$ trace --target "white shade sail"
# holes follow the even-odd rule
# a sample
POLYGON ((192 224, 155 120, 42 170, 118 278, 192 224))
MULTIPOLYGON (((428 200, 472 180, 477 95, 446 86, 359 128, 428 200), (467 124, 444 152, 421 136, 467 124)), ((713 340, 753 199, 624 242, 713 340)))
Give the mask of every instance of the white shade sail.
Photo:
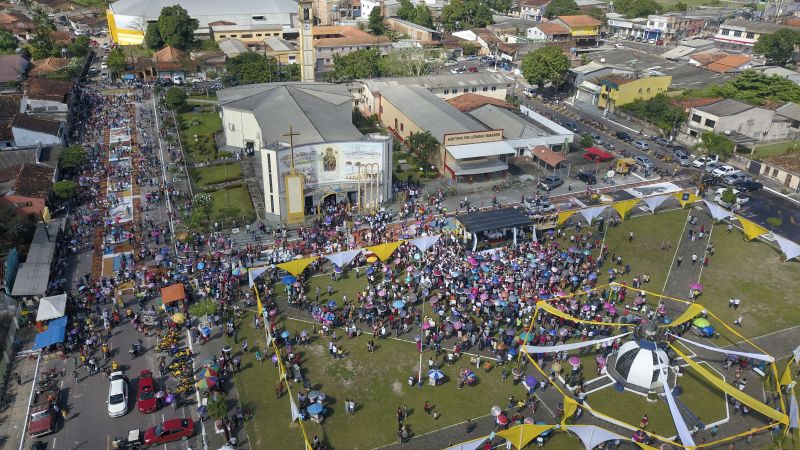
POLYGON ((772 235, 775 239, 785 256, 787 261, 796 257, 800 255, 800 245, 794 242, 776 234, 772 232, 772 235))
POLYGON ((37 314, 36 321, 40 322, 55 319, 64 316, 67 298, 67 294, 61 294, 59 295, 51 296, 40 299, 37 314))
POLYGON ((342 268, 348 264, 357 256, 362 252, 362 249, 354 249, 356 250, 351 250, 335 253, 325 256, 330 262, 342 268))
POLYGON ((440 235, 435 235, 431 236, 424 236, 410 240, 411 243, 416 246, 419 250, 423 252, 427 250, 439 240, 440 235))

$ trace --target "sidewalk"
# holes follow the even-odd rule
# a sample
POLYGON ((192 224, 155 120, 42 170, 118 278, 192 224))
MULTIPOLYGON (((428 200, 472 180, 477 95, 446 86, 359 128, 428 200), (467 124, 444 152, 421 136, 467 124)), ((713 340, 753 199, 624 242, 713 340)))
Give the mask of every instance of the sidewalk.
POLYGON ((0 407, 0 448, 15 449, 20 447, 23 430, 27 422, 28 416, 28 408, 37 366, 37 359, 30 359, 23 357, 13 362, 12 376, 8 383, 6 393, 6 404, 0 407), (19 374, 22 380, 22 385, 18 385, 14 374, 19 374))

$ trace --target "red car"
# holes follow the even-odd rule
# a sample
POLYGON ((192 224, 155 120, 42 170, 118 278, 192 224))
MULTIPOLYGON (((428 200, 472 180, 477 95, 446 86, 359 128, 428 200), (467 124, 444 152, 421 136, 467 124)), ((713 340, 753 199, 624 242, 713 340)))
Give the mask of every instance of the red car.
POLYGON ((159 425, 147 429, 144 433, 144 443, 147 447, 179 440, 186 440, 194 434, 194 423, 192 419, 184 419, 178 418, 168 420, 159 425))
POLYGON ((141 413, 146 414, 155 412, 158 408, 159 400, 156 398, 155 393, 154 382, 151 370, 145 370, 140 371, 138 385, 138 394, 137 398, 138 402, 138 408, 141 413))

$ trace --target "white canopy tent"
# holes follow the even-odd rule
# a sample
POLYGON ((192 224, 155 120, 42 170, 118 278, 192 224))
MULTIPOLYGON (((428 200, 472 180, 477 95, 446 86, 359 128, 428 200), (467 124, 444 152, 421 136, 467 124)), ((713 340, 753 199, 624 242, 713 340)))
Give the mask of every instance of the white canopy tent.
POLYGON ((46 321, 58 318, 64 316, 67 299, 67 294, 61 294, 53 296, 40 298, 36 321, 39 322, 46 321))

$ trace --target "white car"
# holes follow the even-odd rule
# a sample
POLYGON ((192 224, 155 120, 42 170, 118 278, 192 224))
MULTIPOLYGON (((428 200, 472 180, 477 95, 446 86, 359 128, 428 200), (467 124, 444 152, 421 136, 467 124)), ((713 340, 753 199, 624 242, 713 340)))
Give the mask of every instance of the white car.
POLYGON ((100 69, 103 70, 107 70, 108 68, 108 66, 106 62, 102 62, 100 66, 100 69))
POLYGON ((740 191, 734 188, 728 188, 722 187, 715 190, 715 197, 722 196, 725 191, 731 190, 733 193, 735 195, 740 193, 740 191))
POLYGON ((711 174, 714 170, 723 165, 722 163, 718 162, 710 162, 706 164, 704 169, 707 173, 711 174))
POLYGON ((699 168, 704 167, 707 163, 718 162, 718 155, 709 155, 707 156, 702 156, 696 159, 691 163, 692 167, 699 168))
POLYGON ((110 383, 108 399, 108 412, 110 417, 119 417, 123 416, 127 413, 128 405, 128 384, 123 372, 119 371, 117 372, 113 372, 110 376, 110 383))
POLYGON ((739 170, 729 165, 722 165, 713 170, 712 175, 719 177, 725 177, 730 175, 739 171, 739 170))
POLYGON ((714 201, 724 208, 734 211, 740 210, 742 206, 750 200, 745 194, 740 193, 735 195, 735 200, 733 203, 729 203, 722 200, 722 194, 715 196, 714 201))

